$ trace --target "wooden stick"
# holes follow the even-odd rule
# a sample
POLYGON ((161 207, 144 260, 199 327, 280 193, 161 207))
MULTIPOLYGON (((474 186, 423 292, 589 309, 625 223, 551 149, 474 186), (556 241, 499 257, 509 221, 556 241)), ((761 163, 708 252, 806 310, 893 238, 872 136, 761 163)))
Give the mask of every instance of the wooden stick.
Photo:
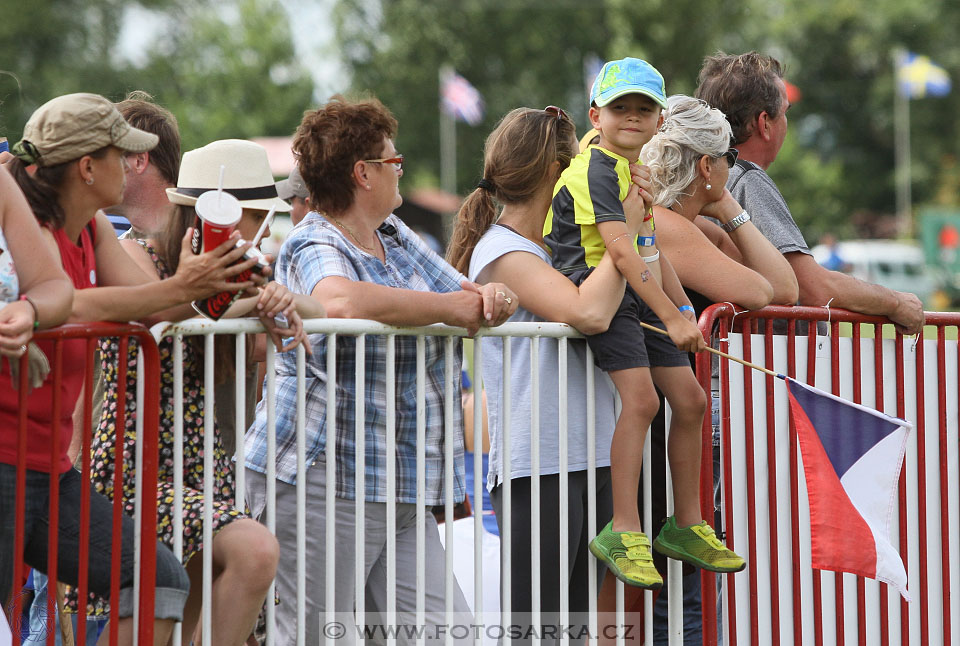
MULTIPOLYGON (((707 346, 705 350, 714 354, 733 361, 745 366, 765 373, 776 378, 785 379, 785 376, 763 367, 707 346)), ((668 333, 664 330, 648 324, 641 321, 640 324, 643 328, 663 334, 668 336, 668 333)))

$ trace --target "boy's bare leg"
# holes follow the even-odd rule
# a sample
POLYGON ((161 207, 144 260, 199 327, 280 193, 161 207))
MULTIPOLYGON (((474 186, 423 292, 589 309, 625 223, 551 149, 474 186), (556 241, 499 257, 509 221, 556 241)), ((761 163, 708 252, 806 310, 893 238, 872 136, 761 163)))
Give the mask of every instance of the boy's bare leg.
POLYGON ((637 504, 638 491, 643 452, 647 431, 652 420, 660 408, 649 367, 611 371, 609 374, 620 395, 622 410, 616 425, 611 445, 611 479, 613 506, 612 530, 616 532, 633 531, 642 531, 637 504))
POLYGON ((689 366, 651 368, 652 382, 660 389, 671 408, 671 419, 668 443, 668 453, 674 497, 674 513, 678 527, 686 527, 698 523, 703 519, 700 508, 699 493, 702 441, 702 425, 706 404, 706 395, 689 366))

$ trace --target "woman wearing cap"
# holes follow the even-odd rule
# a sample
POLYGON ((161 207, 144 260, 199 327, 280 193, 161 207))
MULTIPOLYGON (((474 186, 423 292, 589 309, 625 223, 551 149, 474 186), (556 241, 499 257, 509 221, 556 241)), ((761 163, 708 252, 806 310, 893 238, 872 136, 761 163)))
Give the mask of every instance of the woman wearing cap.
MULTIPOLYGON (((173 494, 179 485, 183 503, 183 559, 191 579, 191 592, 185 611, 184 634, 192 635, 202 606, 202 550, 207 547, 203 523, 205 468, 211 468, 214 474, 212 555, 214 568, 212 608, 213 636, 217 643, 241 644, 252 630, 277 566, 277 542, 267 529, 236 508, 231 456, 225 450, 219 423, 215 427, 213 456, 205 467, 204 453, 205 395, 203 337, 191 337, 182 342, 183 380, 183 443, 178 447, 174 442, 175 405, 174 400, 173 338, 167 337, 160 342, 161 378, 161 437, 160 446, 158 530, 165 545, 174 546, 173 494), (172 460, 179 453, 183 460, 182 482, 177 485, 172 460)), ((167 195, 176 208, 163 232, 146 240, 124 240, 121 244, 143 271, 151 273, 158 281, 174 274, 191 252, 182 251, 180 241, 197 218, 194 206, 202 193, 217 189, 222 166, 224 192, 237 198, 243 212, 236 228, 245 240, 253 240, 270 209, 288 211, 290 207, 278 198, 264 147, 243 140, 222 140, 184 154, 176 188, 167 188, 167 195)), ((279 349, 288 350, 306 339, 298 311, 310 318, 325 316, 321 303, 306 296, 295 296, 275 281, 264 287, 259 296, 239 299, 226 313, 227 318, 255 312, 270 331, 279 349), (288 319, 290 329, 278 328, 273 319, 280 313, 288 319), (294 337, 287 346, 281 347, 280 335, 294 337)), ((115 443, 116 406, 105 407, 92 445, 93 463, 103 466, 91 476, 98 490, 112 497, 115 443)), ((122 359, 115 339, 101 341, 106 386, 105 401, 118 400, 118 367, 122 359)), ((220 382, 234 376, 233 338, 218 339, 214 357, 215 375, 220 382)), ((133 473, 136 442, 135 401, 127 400, 124 473, 133 473)), ((127 393, 136 386, 137 358, 134 352, 127 354, 127 393)), ((135 481, 124 481, 124 500, 127 513, 134 511, 135 481)), ((251 343, 248 362, 265 353, 264 335, 256 335, 261 343, 251 343)), ((256 375, 248 375, 247 384, 256 387, 256 375)))
MULTIPOLYGON (((540 566, 540 616, 546 624, 559 624, 561 586, 567 587, 571 624, 585 624, 589 607, 587 568, 589 564, 587 478, 586 356, 583 343, 569 343, 567 381, 568 500, 560 501, 559 454, 558 345, 547 340, 539 344, 539 365, 530 366, 530 339, 511 338, 510 419, 504 420, 501 404, 504 398, 502 341, 492 338, 484 341, 483 374, 490 420, 491 458, 487 484, 501 529, 506 508, 503 491, 506 458, 503 454, 503 429, 509 424, 512 439, 509 463, 511 484, 511 611, 526 618, 533 609, 532 573, 535 562, 540 566), (532 502, 531 431, 532 368, 539 371, 540 509, 539 544, 534 545, 530 511, 532 502), (561 572, 559 552, 560 532, 566 532, 569 547, 568 572, 561 572), (559 509, 566 502, 569 525, 561 529, 559 509)), ((452 264, 478 282, 503 281, 519 295, 523 304, 510 321, 558 321, 567 323, 588 334, 605 330, 623 297, 625 283, 608 255, 603 258, 594 273, 579 287, 553 268, 541 237, 556 180, 578 151, 574 124, 564 112, 552 106, 545 110, 518 108, 507 114, 486 140, 483 177, 478 188, 467 197, 458 214, 447 257, 452 264)), ((615 423, 615 388, 605 373, 596 368, 596 527, 602 527, 611 519, 610 444, 615 423)), ((633 232, 643 221, 643 202, 637 189, 623 201, 633 232)))
MULTIPOLYGON (((276 528, 282 551, 288 555, 278 567, 277 588, 280 598, 296 598, 297 582, 296 481, 305 477, 308 500, 306 511, 306 643, 320 640, 318 616, 326 607, 349 612, 355 597, 354 509, 356 477, 365 477, 365 574, 368 616, 386 610, 386 499, 396 499, 397 611, 405 616, 416 610, 417 423, 417 342, 413 337, 396 336, 396 491, 386 491, 387 403, 384 396, 387 341, 382 335, 367 336, 365 353, 367 385, 355 384, 355 339, 337 337, 337 412, 335 437, 328 445, 326 339, 318 335, 307 369, 306 473, 296 473, 296 365, 293 357, 281 356, 277 363, 276 448, 276 528), (358 392, 364 397, 366 472, 356 473, 354 455, 354 404, 358 392), (330 514, 337 520, 336 572, 325 571, 325 519, 330 514), (335 507, 327 510, 324 449, 329 446, 336 459, 335 507), (334 576, 335 599, 325 599, 325 578, 334 576)), ((276 278, 297 293, 308 294, 324 303, 331 317, 371 319, 393 325, 417 326, 442 323, 473 329, 501 324, 516 308, 517 298, 505 285, 495 284, 481 288, 469 282, 427 247, 392 211, 400 205, 399 183, 402 160, 393 143, 398 123, 377 99, 354 102, 335 96, 328 104, 305 114, 294 138, 294 151, 314 209, 291 233, 278 258, 276 278)), ((454 500, 463 499, 461 412, 459 395, 460 345, 456 344, 453 375, 445 373, 444 340, 427 336, 423 342, 425 371, 426 485, 422 502, 427 505, 443 504, 445 384, 452 384, 454 420, 454 500)), ((267 486, 267 408, 262 400, 246 440, 248 499, 255 514, 264 509, 267 486)), ((443 549, 431 514, 426 513, 426 580, 443 580, 443 549)), ((294 643, 297 633, 296 606, 283 604, 278 609, 279 643, 294 643)), ((425 589, 427 624, 443 623, 443 585, 425 589)), ((468 610, 460 589, 450 590, 457 613, 468 610)), ((351 627, 345 635, 351 644, 356 638, 351 627)))
MULTIPOLYGON (((241 257, 244 249, 234 249, 232 240, 212 252, 191 257, 174 277, 157 282, 142 272, 120 248, 109 222, 100 209, 119 203, 125 186, 125 153, 149 151, 157 142, 156 136, 130 127, 109 100, 94 94, 71 94, 52 99, 33 114, 25 127, 23 139, 13 147, 14 158, 7 167, 25 194, 50 249, 56 253, 75 288, 70 321, 125 321, 164 316, 163 310, 225 290, 250 287, 252 282, 230 283, 226 280, 252 265, 252 261, 229 266, 241 257)), ((79 474, 73 470, 66 450, 73 432, 72 410, 82 388, 84 344, 81 340, 64 342, 61 385, 61 420, 50 420, 51 382, 30 394, 28 417, 28 465, 45 489, 51 442, 60 441, 61 509, 79 509, 79 474), (51 422, 59 426, 58 437, 50 436, 51 422)), ((174 620, 180 620, 189 584, 183 569, 169 550, 160 545, 157 552, 156 643, 166 643, 174 620)), ((105 496, 91 495, 90 590, 106 597, 110 588, 110 555, 98 546, 109 545, 111 508, 105 496)), ((75 519, 61 525, 58 572, 61 581, 75 584, 77 575, 78 533, 75 519)), ((125 640, 132 638, 132 606, 133 560, 122 560, 120 600, 115 600, 125 640)), ((38 521, 28 530, 26 559, 44 571, 46 532, 38 521)), ((18 410, 16 392, 0 388, 0 414, 14 420, 18 410)), ((133 520, 123 517, 124 551, 133 544, 133 520)), ((17 449, 7 433, 2 435, 4 463, 17 449)), ((39 342, 40 349, 50 355, 52 344, 39 342)), ((189 249, 189 236, 183 236, 182 247, 189 249)), ((40 502, 45 496, 30 496, 40 502)))

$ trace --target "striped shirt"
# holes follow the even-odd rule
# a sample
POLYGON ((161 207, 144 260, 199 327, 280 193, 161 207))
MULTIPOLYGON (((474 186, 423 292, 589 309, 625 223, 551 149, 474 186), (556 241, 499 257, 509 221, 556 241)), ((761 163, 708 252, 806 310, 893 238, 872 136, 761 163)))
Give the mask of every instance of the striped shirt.
MULTIPOLYGON (((314 211, 293 229, 279 252, 275 279, 297 294, 311 294, 318 281, 333 276, 403 289, 444 293, 460 290, 463 277, 433 251, 397 217, 391 214, 377 232, 385 251, 386 263, 351 244, 337 228, 314 211)), ((444 450, 445 431, 454 433, 454 500, 464 499, 463 437, 460 392, 461 345, 456 343, 453 374, 444 374, 444 337, 425 337, 426 505, 443 504, 444 450), (453 428, 444 429, 444 393, 446 380, 453 380, 453 428)), ((365 341, 364 427, 365 449, 365 501, 385 503, 390 493, 386 488, 386 336, 368 335, 365 341)), ((396 336, 396 502, 416 504, 416 337, 410 336, 396 336)), ((355 337, 336 337, 336 416, 335 422, 336 496, 355 500, 355 428, 356 424, 355 337)), ((309 335, 314 354, 306 362, 306 463, 323 468, 327 434, 326 334, 309 335)), ((290 484, 296 484, 296 355, 291 352, 277 355, 276 428, 277 447, 276 478, 290 484)), ((266 396, 257 406, 256 420, 246 434, 247 468, 267 473, 266 396)))
POLYGON ((553 266, 564 274, 597 267, 606 249, 596 223, 608 221, 626 221, 622 203, 631 184, 630 161, 623 157, 596 145, 591 145, 588 149, 577 155, 563 172, 555 187, 552 203, 544 224, 544 241, 551 251, 553 266))

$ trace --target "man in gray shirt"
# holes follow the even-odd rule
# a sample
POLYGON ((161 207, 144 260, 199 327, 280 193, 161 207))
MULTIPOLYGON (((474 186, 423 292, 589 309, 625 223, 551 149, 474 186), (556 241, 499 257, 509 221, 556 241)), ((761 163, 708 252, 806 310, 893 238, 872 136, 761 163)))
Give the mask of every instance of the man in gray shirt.
POLYGON ((869 315, 887 316, 905 335, 921 332, 924 319, 922 304, 915 295, 864 282, 846 274, 821 267, 814 259, 777 186, 765 171, 775 160, 786 136, 788 103, 780 62, 771 57, 751 52, 740 55, 719 55, 707 57, 701 70, 696 96, 724 112, 732 127, 734 147, 738 148, 740 161, 730 170, 727 187, 752 218, 756 226, 788 259, 797 277, 800 293, 799 304, 811 306, 829 305, 869 315))

